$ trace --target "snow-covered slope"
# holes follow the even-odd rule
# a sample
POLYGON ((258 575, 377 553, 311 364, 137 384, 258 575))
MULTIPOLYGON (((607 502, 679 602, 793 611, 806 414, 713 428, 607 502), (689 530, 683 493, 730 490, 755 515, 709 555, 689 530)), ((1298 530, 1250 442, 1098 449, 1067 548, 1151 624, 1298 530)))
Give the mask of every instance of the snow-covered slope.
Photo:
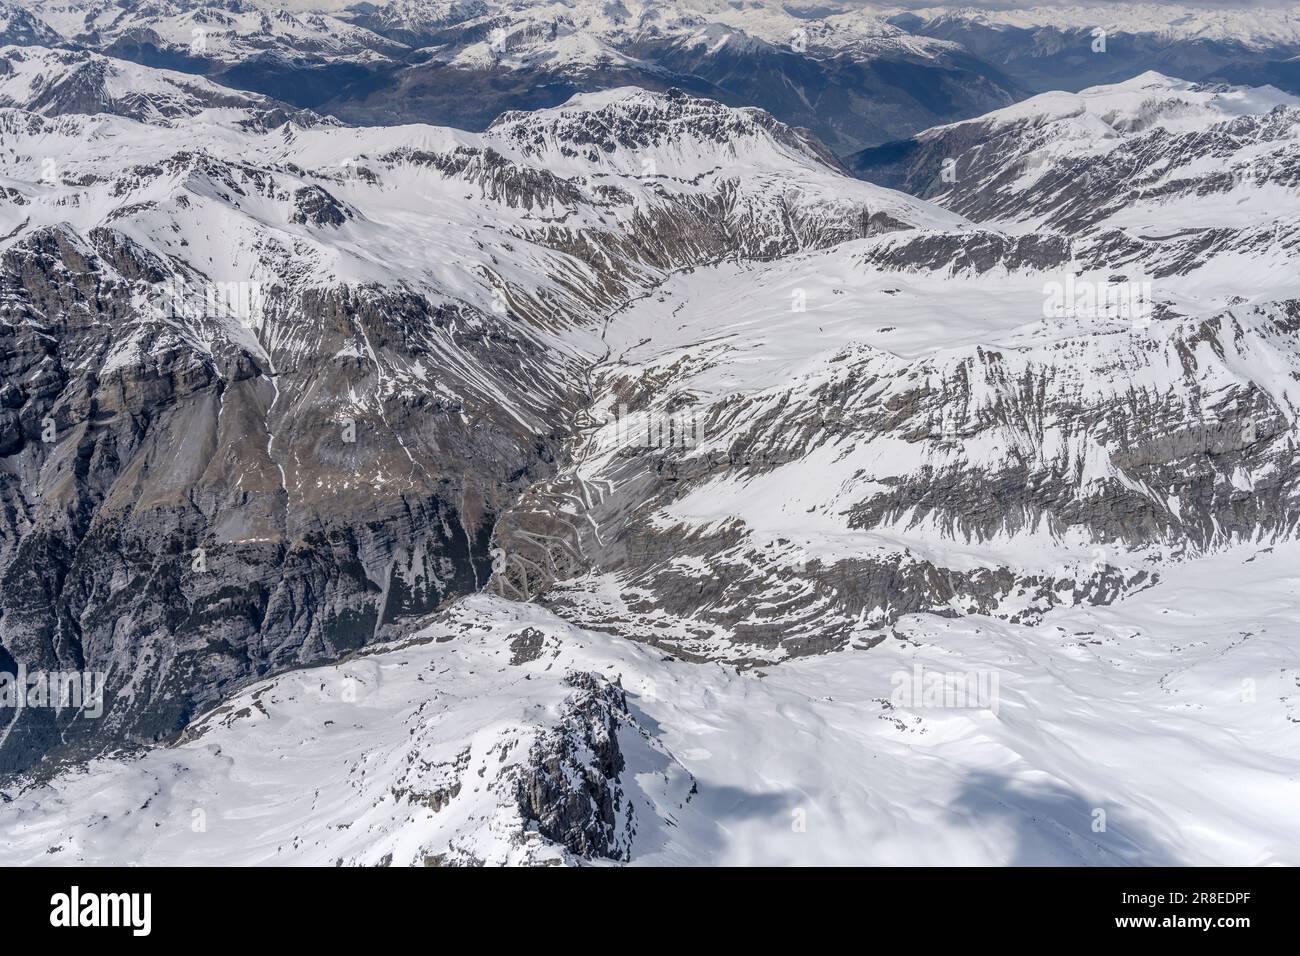
MULTIPOLYGON (((1222 276, 1154 286, 1150 324, 1090 314, 1044 317, 1044 285, 1075 274, 1061 262, 956 274, 890 267, 892 238, 862 241, 765 265, 715 266, 676 278, 610 321, 605 338, 611 355, 596 368, 592 424, 574 467, 540 488, 496 526, 508 569, 493 585, 508 596, 538 595, 574 619, 700 656, 771 660, 823 650, 880 629, 906 611, 985 612, 1028 621, 1057 603, 1106 601, 1150 583, 1177 554, 1293 535, 1297 521, 1295 424, 1300 398, 1294 331, 1300 287, 1284 273, 1244 302, 1227 303, 1222 276), (692 433, 683 449, 661 430, 692 433)), ((1079 285, 1109 283, 1105 270, 1079 273, 1079 285)))
POLYGON ((1255 865, 1300 863, 1300 828, 1293 810, 1300 793, 1300 672, 1291 653, 1300 597, 1291 570, 1300 554, 1292 544, 1272 550, 1246 549, 1179 568, 1163 584, 1115 607, 1058 610, 1033 627, 981 617, 902 619, 884 642, 756 671, 687 663, 598 632, 579 630, 537 607, 478 597, 464 602, 407 644, 258 684, 191 724, 177 745, 99 761, 44 782, 10 781, 0 808, 0 863, 7 865, 443 865, 626 861, 634 864, 1255 865))
POLYGON ((165 123, 177 117, 192 117, 207 109, 243 110, 249 123, 278 126, 291 118, 301 125, 313 125, 321 120, 308 112, 278 104, 264 96, 238 92, 192 75, 143 67, 130 62, 81 51, 59 50, 30 45, 0 47, 0 108, 16 108, 49 117, 70 114, 111 114, 154 124, 165 123))

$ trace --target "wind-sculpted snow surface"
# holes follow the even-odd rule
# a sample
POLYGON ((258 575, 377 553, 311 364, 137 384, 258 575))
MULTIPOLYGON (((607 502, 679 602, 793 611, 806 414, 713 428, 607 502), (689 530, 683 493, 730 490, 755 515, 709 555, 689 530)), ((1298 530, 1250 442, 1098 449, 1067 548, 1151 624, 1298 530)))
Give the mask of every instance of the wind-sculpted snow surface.
POLYGON ((878 642, 758 670, 683 661, 599 632, 580 630, 536 606, 474 596, 413 639, 333 666, 294 672, 257 685, 194 722, 176 745, 64 772, 46 782, 13 781, 1 788, 0 859, 5 865, 154 864, 462 865, 630 862, 634 864, 1263 865, 1300 863, 1295 737, 1300 727, 1300 674, 1291 651, 1297 620, 1296 545, 1246 549, 1176 567, 1161 584, 1112 607, 1057 608, 1034 626, 980 616, 905 616, 878 642))

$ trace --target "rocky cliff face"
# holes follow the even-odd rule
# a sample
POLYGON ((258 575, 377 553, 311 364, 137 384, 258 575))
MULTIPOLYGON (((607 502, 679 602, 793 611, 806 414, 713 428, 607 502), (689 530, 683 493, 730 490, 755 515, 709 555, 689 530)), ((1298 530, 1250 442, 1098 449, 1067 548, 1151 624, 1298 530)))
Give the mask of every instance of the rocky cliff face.
POLYGON ((627 765, 618 741, 620 723, 632 720, 624 693, 598 673, 575 673, 565 677, 575 692, 566 702, 561 724, 533 743, 527 763, 518 778, 518 799, 522 816, 536 826, 540 835, 584 858, 630 859, 632 842, 636 832, 635 820, 619 779, 627 765))
MULTIPOLYGON (((311 347, 291 353, 217 335, 205 341, 167 317, 132 308, 130 289, 147 274, 149 259, 107 231, 93 232, 88 244, 66 230, 46 229, 9 248, 2 261, 11 281, 4 316, 8 410, 3 624, 7 652, 31 669, 101 671, 110 674, 116 702, 99 726, 83 722, 70 733, 56 715, 24 710, 10 729, 5 751, 15 763, 30 761, 58 740, 156 739, 178 730, 198 711, 250 676, 344 654, 476 587, 491 573, 487 545, 493 514, 531 479, 544 474, 559 437, 525 430, 461 389, 456 399, 384 393, 385 357, 433 355, 437 338, 457 314, 418 296, 367 288, 303 292, 296 302, 273 293, 263 304, 267 333, 309 337, 311 347), (354 347, 367 342, 374 358, 354 347)), ((505 329, 484 328, 461 348, 500 376, 528 368, 537 350, 505 329)), ((427 373, 448 387, 463 374, 430 358, 427 373)))

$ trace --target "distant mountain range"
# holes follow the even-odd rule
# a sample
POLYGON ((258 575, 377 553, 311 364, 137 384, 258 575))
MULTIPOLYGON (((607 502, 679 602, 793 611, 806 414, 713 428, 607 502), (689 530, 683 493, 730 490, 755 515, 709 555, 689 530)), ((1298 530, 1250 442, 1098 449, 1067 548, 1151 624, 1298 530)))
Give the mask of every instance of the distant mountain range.
POLYGON ((740 6, 718 0, 655 2, 587 0, 394 0, 388 4, 361 3, 328 13, 287 12, 270 0, 8 0, 0 5, 0 42, 84 48, 147 65, 193 73, 362 125, 425 122, 481 131, 504 110, 554 107, 580 92, 634 85, 660 91, 677 88, 735 106, 758 106, 790 125, 810 128, 838 154, 895 140, 931 126, 984 113, 1044 89, 1068 89, 1119 81, 1151 68, 1190 80, 1221 79, 1297 90, 1300 27, 1291 12, 1190 15, 1166 6, 1072 8, 1056 18, 1057 8, 1001 13, 867 9, 852 4, 799 4, 760 0, 740 6), (1095 28, 1107 30, 1105 53, 1093 52, 1095 28))
POLYGON ((1300 10, 1280 8, 1215 10, 1202 7, 1152 3, 1140 4, 1108 3, 1102 4, 993 10, 935 8, 894 15, 888 21, 916 35, 954 42, 1032 91, 1070 90, 1126 80, 1148 69, 1188 80, 1269 83, 1300 94, 1300 10))

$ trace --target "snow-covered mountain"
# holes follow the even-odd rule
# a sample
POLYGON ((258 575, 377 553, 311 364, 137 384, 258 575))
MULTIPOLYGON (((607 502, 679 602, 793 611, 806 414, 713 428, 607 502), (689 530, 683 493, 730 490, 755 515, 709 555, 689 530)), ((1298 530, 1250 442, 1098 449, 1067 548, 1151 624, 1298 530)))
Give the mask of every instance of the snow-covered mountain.
POLYGON ((0 44, 41 45, 56 45, 63 41, 63 37, 42 18, 32 11, 11 3, 0 3, 0 44))
POLYGON ((1288 9, 1213 10, 1164 4, 1102 4, 997 10, 940 7, 910 10, 857 3, 700 0, 413 0, 285 5, 274 0, 120 0, 6 0, 0 7, 0 42, 78 47, 155 66, 195 73, 363 125, 423 121, 482 130, 504 110, 555 107, 577 93, 634 85, 663 92, 674 87, 736 106, 759 106, 790 125, 810 127, 838 153, 887 142, 937 124, 976 115, 1036 92, 1119 82, 1151 68, 1192 81, 1272 84, 1300 94, 1300 20, 1288 9))
POLYGON ((778 3, 750 3, 743 9, 715 0, 667 3, 636 0, 613 4, 589 0, 398 0, 319 12, 287 11, 273 0, 167 0, 163 2, 88 0, 8 0, 17 31, 9 42, 76 46, 150 65, 204 74, 229 86, 256 91, 361 124, 425 121, 481 130, 503 111, 557 106, 576 93, 635 85, 664 92, 674 86, 736 106, 760 106, 791 125, 809 127, 839 152, 904 135, 937 122, 967 116, 1014 101, 1020 89, 951 42, 914 36, 861 9, 833 7, 814 16, 778 3))
MULTIPOLYGON (((402 52, 402 46, 329 14, 286 9, 284 5, 266 0, 240 0, 234 3, 205 0, 153 0, 123 3, 106 0, 42 0, 29 11, 67 42, 110 52, 147 45, 164 52, 188 53, 200 58, 231 62, 269 54, 318 56, 363 62, 402 52)), ((23 0, 8 0, 6 6, 13 10, 23 7, 23 0)))
POLYGON ((404 110, 429 110, 431 118, 460 125, 480 125, 502 108, 549 106, 575 92, 630 83, 659 90, 673 85, 738 106, 760 106, 788 123, 812 129, 839 152, 856 143, 879 142, 905 126, 925 125, 954 114, 965 116, 1012 100, 1020 91, 953 44, 909 34, 862 9, 834 8, 812 17, 778 3, 731 4, 710 0, 671 4, 638 0, 611 4, 589 0, 512 0, 489 3, 406 3, 354 8, 346 14, 359 24, 417 47, 411 68, 393 78, 399 94, 382 85, 350 102, 328 104, 340 117, 370 122, 391 112, 394 95, 401 95, 404 110), (459 105, 450 91, 474 89, 473 106, 459 105))
POLYGON ((87 52, 28 46, 0 47, 0 108, 14 108, 50 117, 63 115, 105 113, 158 124, 180 117, 193 117, 207 110, 223 108, 243 110, 250 122, 278 127, 291 117, 300 125, 316 125, 320 118, 256 94, 242 93, 192 75, 153 69, 87 52))
MULTIPOLYGON (((553 468, 587 394, 586 376, 607 313, 655 288, 670 272, 728 258, 768 258, 922 224, 961 228, 961 218, 915 199, 848 178, 822 145, 760 113, 632 89, 594 94, 547 113, 505 116, 483 135, 419 126, 355 130, 291 118, 268 128, 264 103, 208 101, 167 74, 147 70, 124 116, 104 111, 103 97, 63 98, 94 115, 0 109, 0 127, 15 146, 2 163, 6 399, 0 425, 6 510, 0 628, 6 653, 35 667, 73 661, 101 666, 134 704, 76 732, 137 738, 178 728, 233 680, 355 648, 487 582, 495 516, 553 468), (107 594, 131 613, 103 614, 107 594)), ((86 55, 8 48, 9 76, 41 75, 35 106, 70 82, 51 80, 51 71, 111 78, 140 68, 86 55)), ((6 737, 6 757, 20 764, 45 750, 59 721, 34 710, 6 737)))
POLYGON ((1300 55, 1300 12, 1280 5, 1255 7, 1248 5, 1214 6, 1167 3, 1096 3, 1007 6, 1001 8, 936 6, 895 13, 888 21, 914 34, 952 42, 1005 72, 1019 84, 1035 91, 1076 90, 1093 85, 1119 82, 1151 69, 1191 81, 1270 82, 1300 94, 1300 73, 1293 60, 1300 55))
POLYGON ((917 196, 853 178, 819 139, 757 110, 631 87, 583 94, 549 110, 506 113, 480 133, 417 125, 350 128, 97 55, 15 46, 0 51, 0 265, 0 670, 83 669, 108 675, 103 718, 50 707, 18 707, 0 732, 0 860, 22 862, 194 861, 335 863, 760 862, 1296 863, 1294 623, 1300 369, 1300 173, 1293 164, 1300 109, 1280 90, 1206 87, 1151 74, 1117 87, 1051 96, 916 136, 897 181, 917 196))
POLYGON ((1151 34, 1186 40, 1236 41, 1249 46, 1266 47, 1300 43, 1300 12, 1279 5, 1213 7, 1170 3, 1065 3, 1035 6, 980 7, 972 6, 953 8, 939 5, 911 10, 915 16, 939 22, 964 22, 1002 28, 1075 30, 1101 28, 1109 32, 1133 35, 1151 34))
POLYGON ((1189 83, 1149 72, 1122 84, 1087 89, 1077 94, 1051 92, 974 120, 929 130, 904 142, 862 152, 847 160, 860 176, 928 198, 980 222, 997 222, 1020 231, 1049 229, 1092 241, 1091 260, 1118 266, 1141 259, 1155 274, 1180 274, 1203 269, 1218 254, 1234 253, 1251 259, 1235 268, 1259 268, 1262 282, 1285 263, 1296 240, 1295 202, 1300 182, 1300 155, 1297 151, 1300 98, 1271 88, 1253 89, 1189 83))
POLYGON ((602 337, 608 352, 594 368, 590 422, 572 466, 533 490, 496 525, 508 564, 492 585, 503 596, 541 599, 588 626, 658 640, 680 653, 763 662, 842 646, 909 612, 981 612, 1034 621, 1061 601, 1110 601, 1126 589, 1149 586, 1169 559, 1294 532, 1297 286, 1293 266, 1300 243, 1300 172, 1294 164, 1300 115, 1277 91, 1207 90, 1148 75, 1123 88, 1032 100, 1018 108, 918 136, 923 152, 900 162, 940 202, 983 226, 899 231, 767 261, 718 263, 676 276, 611 318, 602 337), (674 447, 667 460, 634 452, 629 447, 674 447))

